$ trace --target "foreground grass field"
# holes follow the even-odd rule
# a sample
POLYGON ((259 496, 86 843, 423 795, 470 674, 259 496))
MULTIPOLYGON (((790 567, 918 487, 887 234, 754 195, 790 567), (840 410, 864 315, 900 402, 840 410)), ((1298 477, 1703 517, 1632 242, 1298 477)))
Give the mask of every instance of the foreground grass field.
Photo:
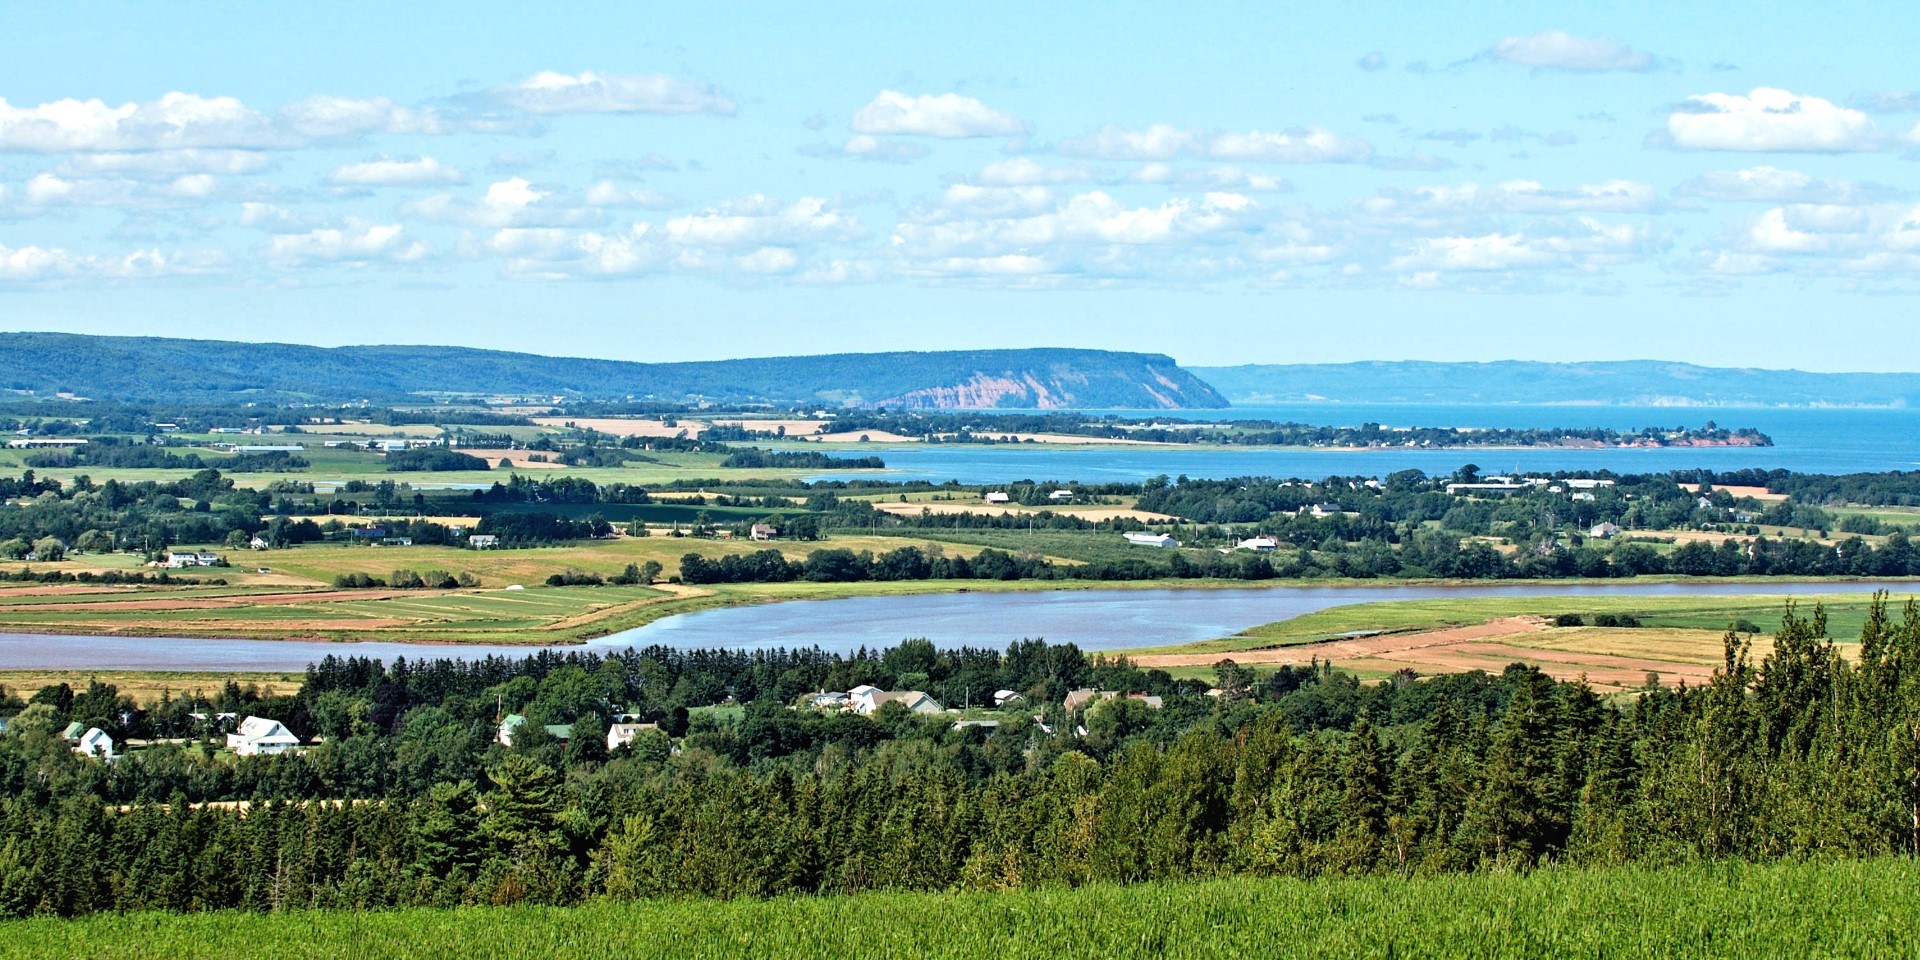
POLYGON ((1351 879, 1234 881, 992 893, 880 894, 798 900, 600 904, 574 908, 481 908, 355 913, 109 915, 75 921, 33 920, 0 924, 0 958, 355 958, 476 957, 540 960, 613 957, 873 957, 966 958, 1026 956, 1214 958, 1267 957, 1895 957, 1920 955, 1920 899, 1911 897, 1920 869, 1911 859, 1860 862, 1691 866, 1660 869, 1548 869, 1528 875, 1464 875, 1425 879, 1351 879))

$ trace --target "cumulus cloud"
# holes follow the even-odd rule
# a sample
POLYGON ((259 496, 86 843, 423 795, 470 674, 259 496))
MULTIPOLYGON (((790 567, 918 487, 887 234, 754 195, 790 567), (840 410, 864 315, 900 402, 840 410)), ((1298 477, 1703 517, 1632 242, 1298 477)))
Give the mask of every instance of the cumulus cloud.
POLYGON ((905 163, 925 157, 930 152, 924 144, 895 140, 888 140, 865 134, 855 134, 839 145, 824 143, 803 146, 798 150, 802 155, 832 158, 845 158, 880 162, 905 163))
POLYGON ((1577 72, 1625 71, 1647 71, 1658 65, 1654 57, 1603 37, 1582 37, 1555 30, 1544 30, 1532 35, 1509 37, 1498 42, 1488 53, 1496 60, 1537 69, 1553 69, 1577 72))
POLYGON ((164 180, 139 180, 123 178, 75 178, 44 171, 29 179, 16 190, 0 189, 0 217, 30 217, 65 208, 96 207, 136 210, 176 209, 197 206, 217 198, 231 198, 234 192, 224 189, 221 179, 205 173, 183 174, 164 180))
POLYGON ((1364 71, 1373 72, 1384 69, 1387 65, 1385 55, 1379 51, 1373 51, 1363 55, 1355 64, 1364 71))
POLYGON ((173 91, 154 101, 110 106, 98 99, 84 101, 68 99, 27 107, 15 107, 0 97, 0 150, 19 152, 125 151, 194 148, 244 148, 286 146, 288 137, 267 118, 231 97, 206 97, 173 91))
POLYGON ((1846 203, 1867 194, 1891 194, 1891 188, 1855 184, 1847 181, 1816 178, 1804 172, 1763 165, 1740 170, 1713 171, 1679 184, 1675 190, 1677 195, 1713 200, 1812 203, 1846 203))
POLYGON ((1358 205, 1359 210, 1370 217, 1407 219, 1487 213, 1560 214, 1583 212, 1632 213, 1650 211, 1658 202, 1654 189, 1647 184, 1623 179, 1553 190, 1536 181, 1514 180, 1488 186, 1470 182, 1451 186, 1429 186, 1406 190, 1386 190, 1358 205))
POLYGON ((1251 173, 1237 166, 1189 167, 1177 167, 1171 164, 1155 162, 1142 165, 1126 177, 1129 182, 1163 185, 1180 189, 1245 192, 1289 192, 1294 188, 1286 179, 1267 174, 1251 173))
POLYGON ((731 247, 855 240, 865 235, 866 230, 857 218, 833 209, 828 199, 806 196, 788 205, 769 197, 754 195, 695 214, 669 219, 665 224, 666 237, 678 245, 731 247))
POLYGON ((67 279, 97 279, 116 280, 166 277, 217 272, 225 266, 225 256, 217 251, 195 251, 167 253, 154 249, 136 251, 116 257, 72 253, 62 248, 35 246, 13 247, 0 245, 0 282, 18 283, 67 279))
POLYGON ((1690 260, 1691 266, 1706 273, 1739 274, 1782 272, 1816 275, 1894 275, 1903 277, 1920 268, 1920 208, 1905 204, 1867 204, 1799 203, 1769 208, 1745 221, 1720 241, 1701 247, 1690 260))
POLYGON ((423 242, 410 239, 401 224, 379 224, 350 218, 340 226, 320 228, 297 234, 275 234, 269 240, 267 253, 270 260, 278 265, 291 267, 319 263, 362 265, 377 262, 402 263, 418 261, 428 255, 428 247, 423 242))
POLYGON ((1876 149, 1886 144, 1873 122, 1864 112, 1839 106, 1822 98, 1798 95, 1782 89, 1762 87, 1752 90, 1748 95, 1713 93, 1691 96, 1668 119, 1664 140, 1680 149, 1762 152, 1844 152, 1876 149))
POLYGON ((521 81, 494 87, 488 93, 495 102, 534 114, 578 114, 625 113, 734 115, 736 104, 715 86, 659 74, 629 75, 587 72, 571 75, 545 70, 521 81))
POLYGON ((328 177, 328 182, 340 186, 371 187, 400 186, 427 186, 463 183, 467 179, 463 172, 432 157, 424 156, 411 159, 380 159, 343 165, 334 169, 328 177))
POLYGON ((634 207, 656 209, 668 209, 677 203, 672 197, 649 189, 626 187, 608 180, 599 180, 586 191, 584 198, 588 205, 596 207, 634 207))
POLYGON ((1622 224, 1608 224, 1584 217, 1563 223, 1537 224, 1523 231, 1414 238, 1405 244, 1408 251, 1392 260, 1389 268, 1401 271, 1468 271, 1479 272, 1548 268, 1586 271, 1626 262, 1653 249, 1656 237, 1645 227, 1622 224))
POLYGON ((449 193, 435 194, 401 205, 401 214, 433 221, 488 228, 579 225, 600 220, 603 216, 596 206, 560 190, 538 186, 523 178, 515 177, 491 183, 477 200, 463 200, 449 193))
POLYGON ((1016 116, 989 107, 977 99, 956 93, 915 96, 892 90, 884 90, 853 115, 851 127, 855 133, 869 135, 905 135, 950 138, 1017 136, 1028 131, 1027 124, 1016 116))
POLYGON ((990 186, 1023 186, 1090 182, 1097 178, 1094 172, 1084 164, 1072 164, 1060 166, 1045 165, 1026 157, 1016 157, 1012 159, 986 164, 973 179, 978 184, 990 186))
POLYGON ((1278 163, 1342 163, 1366 161, 1372 152, 1370 145, 1360 139, 1342 136, 1320 128, 1296 128, 1285 131, 1208 132, 1158 123, 1145 128, 1129 128, 1113 125, 1061 143, 1062 153, 1105 159, 1161 161, 1187 157, 1243 162, 1278 163))
POLYGON ((54 172, 70 177, 87 178, 107 177, 146 180, 163 180, 190 174, 247 175, 264 172, 273 165, 267 153, 250 150, 223 150, 181 149, 143 152, 111 152, 74 154, 62 160, 54 172))

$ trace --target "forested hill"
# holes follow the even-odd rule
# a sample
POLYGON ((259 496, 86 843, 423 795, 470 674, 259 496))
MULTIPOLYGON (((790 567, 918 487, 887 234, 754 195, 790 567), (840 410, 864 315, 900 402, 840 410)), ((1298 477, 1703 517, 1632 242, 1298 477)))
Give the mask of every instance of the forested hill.
POLYGON ((1377 361, 1341 364, 1256 365, 1191 369, 1237 404, 1310 400, 1405 403, 1587 403, 1637 405, 1862 405, 1867 406, 1920 405, 1920 373, 1813 373, 1800 371, 1707 367, 1683 363, 1652 361, 1557 363, 1515 361, 1460 363, 1413 361, 1377 361))
POLYGON ((1227 406, 1219 394, 1164 355, 1076 349, 1031 349, 849 354, 677 363, 645 363, 560 357, 444 346, 361 346, 326 348, 302 345, 40 333, 0 333, 0 386, 44 396, 67 392, 91 399, 128 401, 392 400, 420 394, 463 394, 612 399, 755 401, 921 408, 1203 408, 1227 406))

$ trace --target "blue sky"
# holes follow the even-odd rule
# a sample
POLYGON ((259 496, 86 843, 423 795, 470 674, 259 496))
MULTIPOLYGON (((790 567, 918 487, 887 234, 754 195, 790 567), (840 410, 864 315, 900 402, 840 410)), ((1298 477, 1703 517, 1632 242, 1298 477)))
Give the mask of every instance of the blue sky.
POLYGON ((1079 345, 1167 352, 1190 364, 1398 359, 1660 359, 1833 370, 1916 369, 1907 339, 1920 282, 1920 81, 1907 50, 1920 19, 1912 4, 1419 3, 1215 4, 698 5, 298 4, 4 5, 0 79, 0 328, 323 343, 447 343, 644 361, 857 350, 1079 345))

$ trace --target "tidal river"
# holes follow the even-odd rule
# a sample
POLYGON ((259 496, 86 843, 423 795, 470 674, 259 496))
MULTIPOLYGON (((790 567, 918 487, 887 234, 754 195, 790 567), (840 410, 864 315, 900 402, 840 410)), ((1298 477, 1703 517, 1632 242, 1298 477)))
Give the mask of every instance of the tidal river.
MULTIPOLYGON (((1782 581, 1749 583, 1629 583, 1550 585, 1546 584, 1274 586, 1252 588, 1054 591, 904 595, 762 604, 689 613, 558 650, 605 650, 654 645, 678 648, 756 649, 815 646, 836 653, 891 646, 906 638, 925 637, 944 647, 972 646, 1001 648, 1022 637, 1074 643, 1087 650, 1111 650, 1184 643, 1232 635, 1247 628, 1337 606, 1380 601, 1507 596, 1600 596, 1749 595, 1771 598, 1756 605, 1752 620, 1769 621, 1785 597, 1818 594, 1861 594, 1887 588, 1897 600, 1920 592, 1920 583, 1782 581)), ((540 648, 524 646, 441 645, 60 635, 0 634, 0 670, 298 671, 328 654, 381 658, 524 656, 540 648)))

